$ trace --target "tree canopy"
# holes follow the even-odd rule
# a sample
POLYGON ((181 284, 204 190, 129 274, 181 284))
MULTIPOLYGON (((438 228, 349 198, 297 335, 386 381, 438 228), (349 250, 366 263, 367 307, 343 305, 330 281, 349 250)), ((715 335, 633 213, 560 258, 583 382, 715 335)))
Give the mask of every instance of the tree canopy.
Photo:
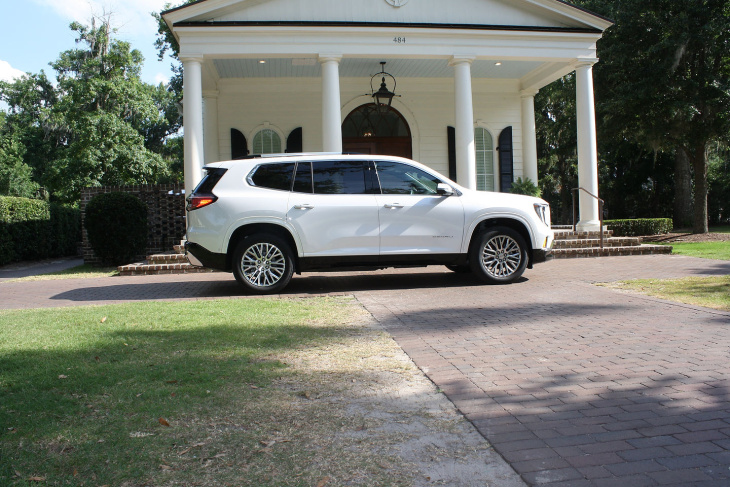
POLYGON ((158 183, 176 178, 173 166, 180 167, 180 143, 170 138, 178 131, 180 124, 175 95, 162 85, 154 86, 140 81, 143 55, 127 43, 115 39, 108 21, 102 21, 97 27, 95 19, 90 26, 74 23, 70 27, 77 35, 78 48, 62 52, 51 65, 55 71, 57 82, 55 87, 43 73, 26 75, 13 83, 0 83, 0 95, 9 108, 0 128, 0 150, 10 155, 0 158, 0 192, 5 192, 2 185, 3 174, 13 172, 15 180, 11 186, 26 196, 42 187, 56 200, 72 203, 78 201, 81 188, 90 186, 158 183))

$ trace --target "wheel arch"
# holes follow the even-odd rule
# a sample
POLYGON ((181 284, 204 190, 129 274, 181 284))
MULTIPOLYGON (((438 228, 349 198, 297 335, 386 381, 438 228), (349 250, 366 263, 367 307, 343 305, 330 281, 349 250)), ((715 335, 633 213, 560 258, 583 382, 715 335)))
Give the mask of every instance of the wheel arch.
POLYGON ((517 232, 523 239, 527 247, 528 263, 528 268, 532 268, 533 246, 532 236, 526 223, 519 219, 507 217, 491 217, 480 221, 474 228, 470 236, 469 244, 466 255, 470 255, 471 251, 477 240, 479 235, 490 228, 499 227, 504 227, 509 228, 517 232))
POLYGON ((298 247, 293 235, 287 228, 281 225, 273 223, 260 223, 250 223, 242 225, 235 229, 231 235, 226 252, 226 265, 228 269, 232 269, 232 264, 233 254, 239 242, 248 236, 259 234, 266 234, 275 235, 285 240, 290 247, 294 260, 296 273, 299 266, 298 247))

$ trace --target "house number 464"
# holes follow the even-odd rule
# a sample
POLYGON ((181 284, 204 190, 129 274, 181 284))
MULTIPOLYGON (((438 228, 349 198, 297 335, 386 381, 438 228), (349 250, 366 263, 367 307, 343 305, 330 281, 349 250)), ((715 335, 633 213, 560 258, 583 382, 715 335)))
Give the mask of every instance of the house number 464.
POLYGON ((394 43, 401 44, 406 43, 406 38, 404 37, 394 37, 393 40, 394 43))

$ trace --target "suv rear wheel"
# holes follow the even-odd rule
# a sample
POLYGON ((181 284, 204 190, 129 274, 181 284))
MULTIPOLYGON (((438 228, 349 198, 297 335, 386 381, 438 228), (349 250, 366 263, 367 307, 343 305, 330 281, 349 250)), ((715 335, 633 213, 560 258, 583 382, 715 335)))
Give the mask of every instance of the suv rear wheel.
POLYGON ((471 249, 469 259, 471 268, 477 277, 483 281, 498 284, 511 283, 518 279, 523 273, 526 268, 528 260, 527 249, 525 242, 521 235, 512 229, 505 227, 494 227, 486 230, 478 236, 476 244, 471 249))
POLYGON ((283 289, 290 282, 293 272, 294 264, 291 250, 284 240, 274 235, 262 234, 256 234, 245 238, 238 244, 233 256, 233 269, 236 280, 250 291, 259 294, 275 293, 283 289))

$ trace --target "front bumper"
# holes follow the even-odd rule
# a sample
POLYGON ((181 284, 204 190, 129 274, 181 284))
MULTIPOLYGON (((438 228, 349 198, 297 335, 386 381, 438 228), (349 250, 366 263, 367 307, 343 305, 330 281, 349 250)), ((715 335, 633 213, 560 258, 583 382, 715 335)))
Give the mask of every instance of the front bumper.
POLYGON ((545 249, 534 249, 533 251, 531 263, 533 264, 542 263, 546 262, 553 259, 554 257, 553 253, 551 248, 547 248, 545 249))

